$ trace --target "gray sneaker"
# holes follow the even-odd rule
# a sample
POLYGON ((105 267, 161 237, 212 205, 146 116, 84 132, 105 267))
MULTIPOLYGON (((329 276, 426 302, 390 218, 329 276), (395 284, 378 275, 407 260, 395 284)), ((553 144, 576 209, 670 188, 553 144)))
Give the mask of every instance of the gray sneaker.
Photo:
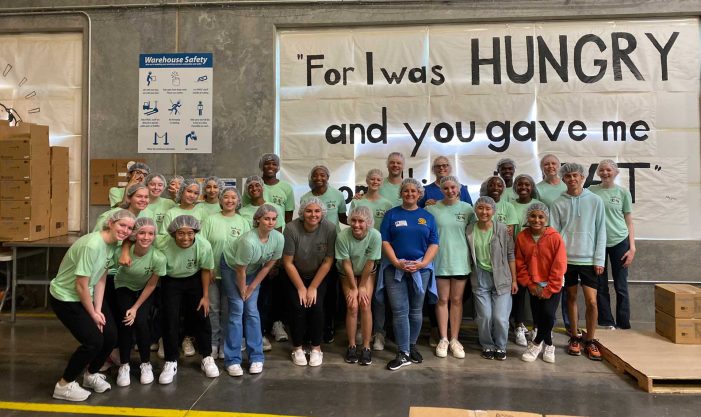
POLYGON ((374 335, 374 339, 372 349, 375 351, 383 351, 385 348, 385 337, 381 332, 380 334, 379 332, 374 335))

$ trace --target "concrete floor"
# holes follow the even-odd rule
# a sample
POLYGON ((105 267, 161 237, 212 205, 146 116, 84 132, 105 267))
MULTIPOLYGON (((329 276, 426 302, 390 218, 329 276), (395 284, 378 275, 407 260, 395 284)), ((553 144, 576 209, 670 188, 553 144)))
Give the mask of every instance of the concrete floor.
MULTIPOLYGON (((376 352, 371 367, 345 364, 343 357, 345 336, 339 336, 334 344, 324 346, 324 365, 318 368, 295 367, 288 358, 291 346, 288 342, 273 345, 273 350, 267 354, 264 372, 260 375, 234 378, 223 372, 218 379, 206 379, 199 369, 199 358, 181 359, 178 376, 172 385, 140 385, 136 373, 132 377, 132 386, 124 388, 116 387, 114 370, 108 375, 114 389, 104 394, 93 394, 85 404, 94 406, 165 408, 309 416, 408 416, 410 406, 449 407, 475 409, 495 409, 555 414, 590 416, 698 416, 701 409, 701 395, 653 395, 643 392, 632 378, 616 373, 608 363, 595 363, 583 357, 570 357, 564 351, 567 336, 556 333, 557 363, 553 365, 542 362, 526 363, 518 359, 522 349, 510 343, 507 362, 488 361, 480 358, 475 332, 468 323, 461 337, 468 353, 465 360, 435 358, 424 337, 420 341, 425 363, 406 367, 394 372, 385 370, 386 362, 394 356, 393 346, 382 352, 376 352)), ((9 324, 9 316, 3 315, 0 324, 0 374, 3 378, 0 393, 0 408, 3 402, 25 402, 49 404, 69 404, 51 399, 52 388, 77 343, 56 319, 20 317, 15 325, 9 324)), ((48 415, 40 412, 0 409, 2 416, 48 415)), ((163 362, 154 355, 153 363, 158 373, 163 362)))

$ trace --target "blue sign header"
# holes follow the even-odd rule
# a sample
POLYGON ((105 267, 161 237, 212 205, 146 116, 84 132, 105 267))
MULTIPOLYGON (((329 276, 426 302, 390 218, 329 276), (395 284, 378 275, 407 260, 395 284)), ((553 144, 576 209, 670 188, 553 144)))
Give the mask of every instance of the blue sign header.
POLYGON ((165 54, 140 54, 139 62, 139 68, 213 68, 213 53, 185 53, 165 54))

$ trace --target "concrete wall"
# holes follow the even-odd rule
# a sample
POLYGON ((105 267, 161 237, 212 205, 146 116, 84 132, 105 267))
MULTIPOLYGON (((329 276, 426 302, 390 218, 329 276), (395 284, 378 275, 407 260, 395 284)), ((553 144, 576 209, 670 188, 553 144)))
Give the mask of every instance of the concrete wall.
MULTIPOLYGON (((117 8, 104 1, 65 1, 57 8, 50 0, 28 1, 0 1, 0 31, 83 30, 90 45, 90 158, 128 157, 137 154, 137 107, 131 104, 138 102, 138 53, 212 50, 216 64, 214 83, 214 145, 223 150, 210 155, 147 155, 150 165, 158 172, 202 175, 211 174, 239 178, 256 171, 259 154, 273 150, 275 106, 274 72, 276 28, 291 27, 400 24, 559 19, 697 16, 701 13, 701 1, 679 0, 629 1, 625 0, 499 1, 463 1, 445 2, 413 1, 385 1, 381 2, 325 1, 236 2, 223 5, 187 2, 166 5, 154 0, 143 0, 143 6, 131 7, 121 2, 117 8), (47 15, 58 11, 70 14, 47 15)), ((701 276, 696 267, 701 256, 701 241, 647 241, 638 243, 639 251, 631 271, 631 279, 645 281, 701 281, 701 276)), ((631 284, 635 321, 652 321, 654 317, 651 284, 631 284)), ((91 224, 104 207, 91 207, 85 217, 91 224)))

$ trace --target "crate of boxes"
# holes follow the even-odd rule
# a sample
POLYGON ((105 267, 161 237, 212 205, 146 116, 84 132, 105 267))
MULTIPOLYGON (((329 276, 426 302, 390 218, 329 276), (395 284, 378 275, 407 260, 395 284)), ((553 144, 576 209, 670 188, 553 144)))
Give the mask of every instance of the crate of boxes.
POLYGON ((33 241, 49 237, 50 205, 50 163, 49 130, 48 126, 26 123, 16 126, 10 126, 3 122, 0 126, 0 241, 33 241))
POLYGON ((701 288, 686 284, 656 284, 655 289, 655 327, 657 333, 679 344, 701 344, 701 288))

